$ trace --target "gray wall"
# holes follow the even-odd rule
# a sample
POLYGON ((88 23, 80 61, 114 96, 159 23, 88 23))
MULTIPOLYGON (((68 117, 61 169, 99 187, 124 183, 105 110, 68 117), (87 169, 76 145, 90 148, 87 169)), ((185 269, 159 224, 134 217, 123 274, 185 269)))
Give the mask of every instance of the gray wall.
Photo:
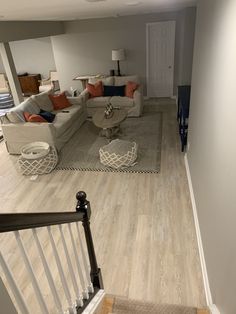
POLYGON ((30 22, 20 22, 22 21, 16 22, 9 22, 11 21, 3 22, 4 21, 0 22, 0 42, 8 42, 18 40, 30 39, 34 38, 45 37, 53 35, 56 35, 64 33, 64 26, 63 22, 36 21, 30 22))
POLYGON ((193 43, 195 20, 195 8, 190 8, 185 11, 171 12, 133 16, 76 21, 65 23, 65 35, 56 36, 52 37, 52 42, 56 65, 59 74, 61 87, 68 90, 72 86, 81 89, 80 83, 72 80, 78 75, 93 74, 109 74, 109 69, 116 69, 116 63, 111 60, 111 50, 117 48, 125 48, 127 55, 127 59, 121 63, 121 72, 127 74, 139 74, 144 84, 146 80, 146 23, 161 21, 172 20, 176 20, 176 38, 174 90, 181 80, 190 82, 191 76, 191 62, 183 63, 184 58, 192 61, 192 50, 191 46, 193 43), (187 18, 189 14, 191 23, 187 18), (185 67, 184 71, 179 67, 185 67), (182 54, 186 55, 183 59, 182 54), (187 42, 190 37, 190 43, 187 42))
POLYGON ((236 39, 235 35, 236 23, 236 0, 199 0, 199 5, 197 17, 196 40, 195 44, 192 89, 189 138, 190 148, 187 154, 191 173, 206 261, 213 301, 218 307, 222 314, 236 314, 236 300, 235 296, 236 286, 236 177, 236 146, 235 142, 236 128, 236 99, 235 95, 236 85, 236 39))
MULTIPOLYGON (((42 77, 47 78, 50 70, 55 70, 56 67, 53 54, 51 40, 49 36, 44 38, 33 39, 10 42, 10 45, 17 72, 18 73, 22 72, 35 73, 41 73, 42 77)), ((5 71, 2 63, 1 56, 0 58, 0 73, 5 73, 5 71)))

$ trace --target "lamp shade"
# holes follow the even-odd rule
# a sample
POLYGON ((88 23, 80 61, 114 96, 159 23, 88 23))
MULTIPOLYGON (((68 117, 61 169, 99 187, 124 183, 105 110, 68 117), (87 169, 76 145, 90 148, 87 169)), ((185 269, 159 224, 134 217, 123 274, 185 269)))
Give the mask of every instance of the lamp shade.
POLYGON ((112 50, 112 60, 115 61, 120 61, 125 59, 125 53, 124 49, 114 49, 116 50, 112 50))

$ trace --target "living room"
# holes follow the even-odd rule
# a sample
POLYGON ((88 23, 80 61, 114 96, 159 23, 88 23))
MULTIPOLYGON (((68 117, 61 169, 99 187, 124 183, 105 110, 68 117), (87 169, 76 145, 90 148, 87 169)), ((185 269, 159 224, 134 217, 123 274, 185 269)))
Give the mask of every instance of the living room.
MULTIPOLYGON (((201 68, 201 76, 198 72, 199 60, 205 60, 201 48, 207 49, 207 42, 201 41, 208 16, 217 19, 211 12, 212 1, 208 0, 208 5, 202 1, 198 2, 197 31, 195 36, 196 6, 191 2, 183 4, 176 0, 170 7, 160 6, 155 10, 147 6, 144 10, 143 3, 129 4, 125 13, 117 9, 109 10, 101 4, 89 3, 94 7, 88 16, 82 10, 79 18, 73 11, 55 12, 56 19, 64 22, 23 22, 27 17, 20 17, 21 22, 12 22, 17 16, 10 17, 8 22, 0 22, 5 29, 4 35, 0 32, 1 42, 9 42, 16 70, 12 77, 22 72, 33 74, 40 73, 45 79, 51 70, 57 70, 61 92, 66 91, 67 99, 72 102, 71 91, 76 89, 80 106, 88 107, 81 80, 73 80, 79 76, 94 76, 106 86, 112 70, 117 71, 117 60, 112 60, 112 50, 120 48, 124 49, 125 57, 120 60, 121 76, 114 76, 112 85, 127 77, 142 88, 142 111, 139 116, 127 116, 118 126, 118 137, 115 132, 114 138, 138 143, 138 154, 129 167, 122 169, 117 169, 99 165, 99 148, 102 143, 112 143, 113 132, 101 137, 91 115, 86 119, 76 132, 84 132, 68 145, 71 139, 66 139, 62 149, 58 153, 60 166, 48 174, 38 175, 24 175, 19 171, 17 161, 20 155, 9 154, 3 140, 0 144, 1 213, 61 212, 75 210, 75 194, 80 190, 85 190, 92 207, 91 225, 98 262, 102 269, 105 291, 113 295, 123 296, 130 299, 143 300, 161 304, 165 303, 194 308, 208 308, 214 313, 218 313, 214 303, 219 303, 220 308, 229 309, 227 313, 233 313, 233 299, 224 305, 218 293, 220 285, 218 278, 214 281, 216 273, 212 268, 212 258, 210 254, 215 249, 209 246, 208 233, 205 228, 209 219, 202 211, 204 202, 201 185, 200 169, 196 172, 196 146, 200 145, 196 137, 197 123, 194 117, 200 117, 199 108, 203 109, 198 100, 200 80, 206 81, 203 64, 201 68), (169 69, 172 73, 171 95, 164 98, 151 95, 148 77, 149 48, 148 43, 148 25, 169 21, 175 22, 174 64, 169 69), (192 85, 192 116, 190 116, 190 138, 186 146, 187 158, 181 151, 178 127, 176 119, 178 90, 180 85, 192 85), (97 155, 97 160, 91 167, 91 154, 95 151, 97 155), (146 151, 151 152, 151 147, 154 152, 143 162, 146 151), (195 37, 194 71, 192 75, 194 39, 195 37), (83 166, 77 163, 81 155, 83 166), (203 246, 208 249, 204 258, 203 246), (208 282, 206 264, 210 278, 208 282), (200 227, 197 219, 200 214, 200 227), (203 13, 207 9, 207 18, 203 13), (209 290, 209 281, 213 294, 209 290), (20 32, 15 32, 16 26, 20 32)), ((17 247, 11 238, 11 252, 7 253, 8 236, 3 235, 1 248, 22 289, 25 283, 23 274, 19 279, 18 273, 22 265, 17 263, 18 255, 13 252, 17 247)), ((22 291, 30 307, 37 302, 28 287, 22 291)), ((12 94, 17 103, 17 93, 22 95, 22 90, 12 88, 12 94)), ((45 297, 50 300, 50 289, 45 289, 45 297)), ((219 4, 214 7, 215 12, 222 12, 219 4)), ((51 12, 46 12, 45 20, 50 19, 51 12)), ((4 73, 6 69, 0 63, 0 72, 4 73)), ((41 272, 41 268, 37 265, 34 273, 41 272)), ((71 109, 63 108, 65 116, 71 109)), ((231 22, 231 15, 227 9, 227 17, 231 22)), ((214 25, 209 31, 209 39, 214 29, 214 25)), ((37 304, 34 312, 41 313, 37 304)), ((113 110, 123 111, 115 105, 113 110)), ((40 20, 38 11, 34 18, 40 20)), ((5 283, 5 275, 1 273, 1 276, 5 283)), ((21 136, 20 131, 13 139, 21 136)), ((89 81, 93 86, 96 81, 89 81)), ((42 240, 47 243, 45 235, 42 240)), ((39 284, 43 287, 43 281, 39 284)))

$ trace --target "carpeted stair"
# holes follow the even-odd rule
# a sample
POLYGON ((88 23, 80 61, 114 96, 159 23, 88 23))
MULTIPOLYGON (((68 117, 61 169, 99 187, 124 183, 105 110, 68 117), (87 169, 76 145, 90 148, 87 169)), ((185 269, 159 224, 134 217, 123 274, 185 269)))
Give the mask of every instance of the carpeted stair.
POLYGON ((118 297, 112 297, 105 297, 102 309, 97 314, 201 314, 206 314, 210 313, 206 310, 198 310, 197 308, 178 305, 161 304, 157 304, 149 302, 140 301, 127 299, 118 297))

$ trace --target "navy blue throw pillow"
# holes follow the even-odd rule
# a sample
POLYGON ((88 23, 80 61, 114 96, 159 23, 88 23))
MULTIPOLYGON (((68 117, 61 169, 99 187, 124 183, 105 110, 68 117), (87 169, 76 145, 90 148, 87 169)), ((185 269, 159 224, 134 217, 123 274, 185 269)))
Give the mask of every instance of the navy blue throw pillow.
POLYGON ((55 114, 53 114, 53 113, 42 110, 41 109, 39 115, 44 118, 47 122, 51 123, 53 122, 55 118, 55 114))
POLYGON ((121 96, 121 97, 125 96, 125 85, 121 86, 107 86, 105 85, 103 86, 104 90, 104 96, 121 96))

